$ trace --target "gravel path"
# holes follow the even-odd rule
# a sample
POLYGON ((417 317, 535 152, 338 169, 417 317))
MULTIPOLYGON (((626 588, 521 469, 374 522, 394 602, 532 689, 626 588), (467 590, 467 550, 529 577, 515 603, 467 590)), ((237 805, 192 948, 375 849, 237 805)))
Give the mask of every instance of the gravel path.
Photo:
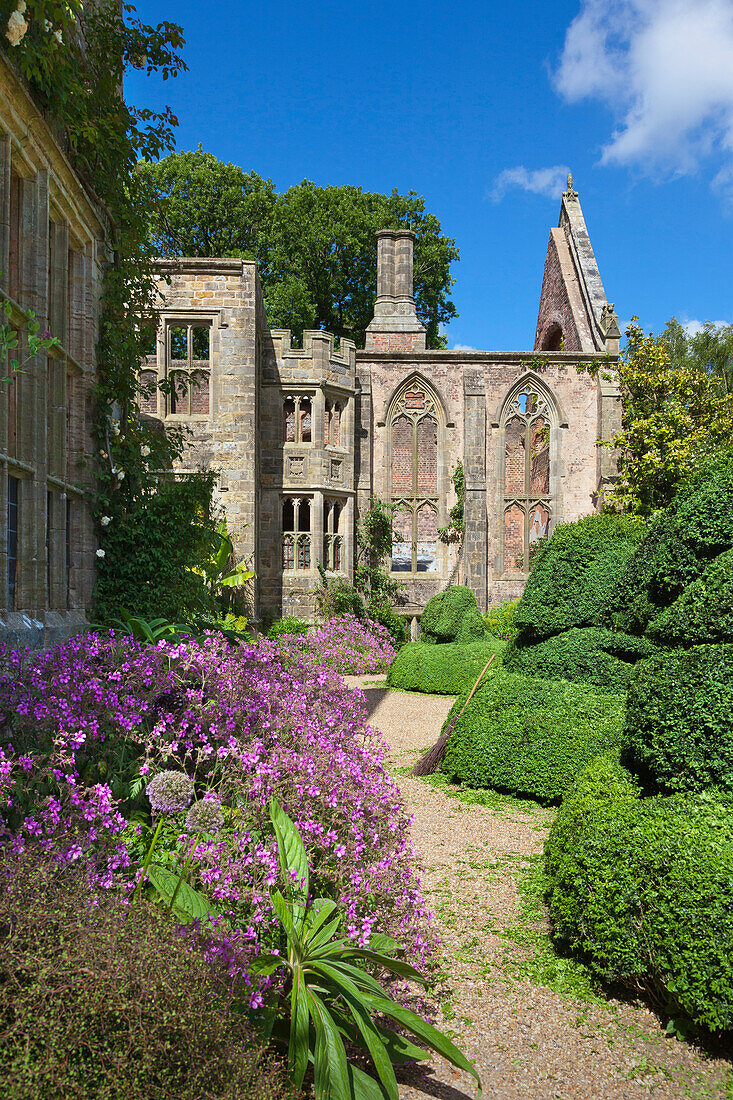
MULTIPOLYGON (((500 1100, 574 1100, 701 1097, 733 1100, 733 1065, 725 1058, 665 1037, 658 1017, 642 1005, 608 1001, 598 1004, 573 994, 559 994, 557 964, 547 946, 545 917, 540 907, 534 917, 524 914, 516 881, 539 856, 554 811, 506 799, 494 807, 467 804, 445 790, 403 773, 437 738, 453 698, 385 690, 367 677, 346 677, 348 683, 365 691, 372 726, 382 732, 392 751, 390 763, 414 817, 411 835, 425 865, 425 890, 435 918, 450 997, 440 1023, 475 1062, 483 1081, 484 1097, 500 1100)), ((438 1058, 413 1073, 400 1088, 400 1100, 467 1100, 476 1094, 469 1078, 438 1058)))

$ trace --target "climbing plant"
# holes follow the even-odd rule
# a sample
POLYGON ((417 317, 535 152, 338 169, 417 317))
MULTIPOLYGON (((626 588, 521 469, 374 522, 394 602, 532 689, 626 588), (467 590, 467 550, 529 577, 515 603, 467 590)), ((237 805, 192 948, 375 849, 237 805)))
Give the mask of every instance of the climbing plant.
MULTIPOLYGON (((109 574, 133 531, 155 530, 155 523, 145 523, 145 513, 160 496, 159 471, 169 469, 186 447, 186 433, 139 417, 138 371, 155 325, 156 278, 148 235, 148 208, 153 196, 150 182, 136 169, 140 159, 151 161, 173 148, 176 119, 167 107, 160 111, 126 104, 122 94, 124 72, 131 68, 161 75, 165 81, 187 68, 179 52, 184 43, 182 28, 171 21, 149 26, 138 20, 134 6, 108 0, 83 5, 81 0, 0 0, 0 25, 6 29, 0 38, 5 54, 27 82, 40 109, 50 117, 79 176, 94 200, 106 227, 107 264, 104 278, 97 359, 97 437, 98 491, 95 504, 99 541, 99 585, 107 593, 115 578, 109 574)), ((140 551, 153 573, 167 568, 155 550, 156 540, 140 551)), ((177 511, 182 526, 177 545, 190 545, 191 508, 177 511)))

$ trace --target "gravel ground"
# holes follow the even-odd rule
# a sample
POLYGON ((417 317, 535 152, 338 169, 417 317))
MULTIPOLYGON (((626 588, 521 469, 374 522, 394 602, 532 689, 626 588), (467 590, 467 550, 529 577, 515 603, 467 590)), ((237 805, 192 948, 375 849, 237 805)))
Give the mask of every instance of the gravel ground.
MULTIPOLYGON (((608 1000, 600 1004, 556 991, 536 976, 540 958, 537 943, 547 948, 545 915, 524 916, 516 878, 539 855, 552 818, 552 810, 506 800, 495 808, 469 804, 403 772, 436 740, 453 698, 385 690, 368 676, 346 678, 349 685, 364 689, 372 726, 382 732, 391 748, 391 765, 414 817, 411 834, 425 866, 424 884, 441 941, 441 959, 450 996, 440 1023, 475 1062, 483 1082, 484 1096, 504 1100, 574 1100, 598 1098, 733 1098, 733 1064, 726 1057, 665 1037, 661 1020, 644 1005, 608 1000)), ((400 1088, 400 1100, 465 1100, 476 1095, 471 1079, 438 1058, 412 1071, 400 1088)))

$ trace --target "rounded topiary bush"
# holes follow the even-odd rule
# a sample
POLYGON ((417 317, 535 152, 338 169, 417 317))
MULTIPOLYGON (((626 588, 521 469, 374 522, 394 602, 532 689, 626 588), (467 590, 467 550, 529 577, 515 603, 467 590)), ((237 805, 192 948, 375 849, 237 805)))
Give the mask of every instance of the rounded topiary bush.
POLYGON ((664 792, 687 791, 719 786, 733 789, 733 645, 703 645, 687 650, 676 650, 658 655, 639 664, 630 683, 623 748, 625 761, 650 788, 664 792))
POLYGON ((632 777, 614 759, 599 757, 583 772, 561 803, 545 848, 549 908, 556 942, 585 959, 597 976, 637 991, 645 986, 670 1015, 687 1017, 697 1025, 718 1032, 733 1029, 733 803, 710 792, 642 799, 632 777))
POLYGON ((504 643, 495 638, 487 636, 484 640, 468 644, 449 643, 444 645, 427 645, 421 642, 409 643, 399 651, 387 674, 389 685, 407 690, 438 694, 459 695, 469 692, 489 659, 494 654, 494 659, 487 675, 500 666, 504 643))
POLYGON ((420 620, 421 641, 431 643, 468 643, 485 638, 486 629, 474 593, 467 586, 452 586, 431 598, 425 607, 420 620))
POLYGON ((126 906, 112 893, 104 890, 92 898, 85 869, 77 864, 61 865, 40 851, 29 849, 18 857, 5 852, 0 865, 0 1003, 3 1037, 3 1070, 0 1081, 1 1100, 46 1100, 55 1096, 87 1100, 157 1100, 161 1097, 280 1100, 297 1093, 266 1057, 237 1001, 242 983, 203 955, 195 932, 184 936, 166 914, 142 902, 126 906))
POLYGON ((515 616, 515 625, 524 640, 534 640, 560 633, 574 627, 606 624, 618 602, 622 578, 628 561, 647 531, 644 522, 634 517, 610 514, 588 516, 576 522, 559 526, 548 541, 541 547, 515 616))
MULTIPOLYGON (((481 685, 459 720, 449 739, 443 769, 449 776, 471 787, 493 787, 548 800, 559 798, 594 755, 610 750, 619 744, 624 720, 624 698, 619 695, 599 692, 567 681, 552 681, 503 672, 481 685)), ((463 705, 459 698, 449 717, 463 705)))
POLYGON ((650 656, 657 648, 645 639, 596 627, 574 628, 534 644, 521 644, 521 640, 510 645, 504 658, 507 669, 551 679, 562 679, 590 684, 615 692, 623 692, 627 687, 637 660, 650 656))
POLYGON ((708 643, 733 641, 733 548, 720 555, 708 564, 701 576, 690 584, 675 601, 652 621, 645 632, 655 641, 668 646, 687 646, 708 643))
POLYGON ((619 625, 634 632, 642 632, 653 618, 677 599, 686 587, 703 573, 711 561, 733 546, 733 454, 721 453, 699 464, 667 508, 651 524, 648 534, 628 564, 622 583, 619 604, 619 625))

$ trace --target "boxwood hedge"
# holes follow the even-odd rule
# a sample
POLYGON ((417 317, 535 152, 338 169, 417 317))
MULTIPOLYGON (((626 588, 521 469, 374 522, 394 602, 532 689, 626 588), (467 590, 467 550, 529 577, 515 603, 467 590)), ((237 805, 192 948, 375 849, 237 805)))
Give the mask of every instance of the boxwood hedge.
POLYGON ((647 527, 641 519, 624 515, 603 514, 588 516, 576 522, 559 526, 546 544, 541 547, 516 614, 515 625, 524 641, 549 637, 574 627, 606 624, 620 600, 622 579, 627 562, 644 537, 647 527))
POLYGON ((733 546, 733 454, 724 453, 717 455, 698 465, 667 509, 652 521, 648 535, 628 564, 621 586, 618 625, 632 632, 641 632, 660 611, 674 602, 686 587, 703 573, 711 561, 733 546))
POLYGON ((453 642, 466 643, 483 639, 486 633, 485 625, 474 594, 467 586, 452 586, 442 592, 437 594, 429 600, 422 614, 420 624, 422 641, 428 643, 449 643, 453 642))
POLYGON ((571 629, 553 637, 531 644, 523 644, 521 638, 508 647, 504 662, 507 669, 551 679, 562 679, 590 684, 615 692, 625 692, 634 669, 635 662, 654 653, 657 648, 646 639, 597 627, 571 629))
POLYGON ((688 650, 680 649, 657 655, 639 664, 629 686, 627 718, 623 741, 624 760, 649 789, 664 792, 700 790, 707 787, 720 786, 733 790, 733 644, 695 646, 688 650))
POLYGON ((443 645, 427 645, 419 641, 407 644, 398 653, 387 673, 387 680, 390 685, 407 690, 437 694, 460 695, 469 692, 491 655, 495 655, 490 672, 500 666, 505 643, 488 635, 484 640, 468 644, 450 643, 443 645))
POLYGON ((572 952, 582 955, 599 977, 637 990, 645 986, 673 1017, 683 1016, 716 1033, 733 1028, 733 803, 710 792, 664 797, 641 798, 632 777, 613 758, 601 756, 591 762, 562 801, 545 847, 549 908, 556 942, 572 952))
MULTIPOLYGON (((457 723, 449 739, 443 769, 449 776, 471 787, 491 787, 528 795, 547 801, 560 797, 587 763, 597 754, 608 751, 619 744, 624 720, 624 698, 620 695, 605 693, 565 681, 550 681, 501 671, 481 686, 457 723)), ((459 698, 447 720, 464 704, 459 698)))
POLYGON ((701 576, 691 583, 673 603, 657 615, 647 628, 646 634, 655 641, 667 646, 688 646, 704 643, 733 641, 733 548, 720 555, 708 564, 701 576))

